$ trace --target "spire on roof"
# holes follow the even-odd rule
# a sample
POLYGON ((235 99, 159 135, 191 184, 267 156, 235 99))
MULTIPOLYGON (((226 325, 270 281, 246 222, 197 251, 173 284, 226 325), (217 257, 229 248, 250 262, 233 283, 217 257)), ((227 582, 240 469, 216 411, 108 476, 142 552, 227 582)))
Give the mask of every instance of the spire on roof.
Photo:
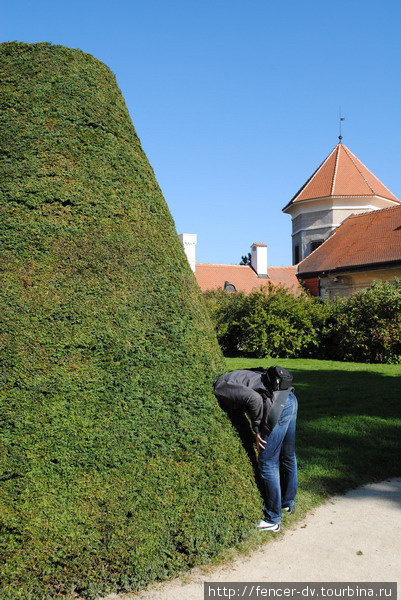
POLYGON ((338 137, 340 145, 342 142, 343 137, 342 134, 342 121, 346 120, 345 119, 345 117, 342 117, 341 114, 341 105, 339 108, 339 135, 338 137))

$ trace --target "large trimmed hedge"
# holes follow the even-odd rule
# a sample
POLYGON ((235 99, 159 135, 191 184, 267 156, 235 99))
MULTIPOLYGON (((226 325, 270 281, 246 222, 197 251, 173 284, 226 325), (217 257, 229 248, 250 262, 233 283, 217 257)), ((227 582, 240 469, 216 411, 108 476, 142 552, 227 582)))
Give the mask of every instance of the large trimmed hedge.
POLYGON ((137 589, 208 557, 245 537, 261 506, 251 469, 239 439, 213 397, 210 382, 224 367, 208 315, 177 236, 171 216, 141 146, 112 73, 105 65, 83 52, 49 44, 0 44, 0 67, 4 90, 1 102, 0 340, 1 344, 1 444, 2 488, 0 493, 2 600, 56 598, 78 593, 88 598, 110 590, 137 589))

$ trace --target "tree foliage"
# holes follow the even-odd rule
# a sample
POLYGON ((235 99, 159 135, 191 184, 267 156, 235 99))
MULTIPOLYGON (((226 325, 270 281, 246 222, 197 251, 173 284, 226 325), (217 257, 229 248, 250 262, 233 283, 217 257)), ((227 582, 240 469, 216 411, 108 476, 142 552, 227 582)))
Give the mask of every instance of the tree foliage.
POLYGON ((251 264, 251 253, 248 252, 248 254, 244 255, 241 256, 241 260, 239 264, 241 265, 245 265, 250 266, 251 264))
POLYGON ((0 456, 2 474, 0 559, 2 575, 1 600, 37 600, 66 596, 73 592, 88 598, 116 589, 137 589, 208 557, 247 535, 260 507, 252 470, 238 438, 213 397, 211 381, 225 369, 213 329, 169 212, 131 122, 113 75, 105 65, 83 52, 49 44, 0 44, 0 69, 3 86, 1 121, 0 283, 1 405, 0 456))

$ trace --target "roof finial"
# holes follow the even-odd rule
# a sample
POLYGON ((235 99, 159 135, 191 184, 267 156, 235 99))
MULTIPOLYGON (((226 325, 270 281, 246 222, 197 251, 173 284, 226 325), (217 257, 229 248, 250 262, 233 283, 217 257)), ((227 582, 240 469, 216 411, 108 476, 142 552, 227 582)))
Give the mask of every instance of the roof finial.
POLYGON ((341 116, 341 105, 339 108, 339 135, 338 137, 340 145, 342 142, 343 137, 342 134, 342 121, 346 120, 345 119, 345 118, 341 116))

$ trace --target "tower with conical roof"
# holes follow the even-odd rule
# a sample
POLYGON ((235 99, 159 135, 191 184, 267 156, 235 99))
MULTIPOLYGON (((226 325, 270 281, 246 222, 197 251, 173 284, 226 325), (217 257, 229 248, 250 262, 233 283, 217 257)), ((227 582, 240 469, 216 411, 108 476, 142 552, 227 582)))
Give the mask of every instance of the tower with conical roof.
POLYGON ((292 218, 292 236, 293 264, 300 262, 321 244, 350 215, 376 210, 400 204, 400 202, 391 191, 340 141, 323 162, 283 209, 283 212, 290 214, 292 218))

